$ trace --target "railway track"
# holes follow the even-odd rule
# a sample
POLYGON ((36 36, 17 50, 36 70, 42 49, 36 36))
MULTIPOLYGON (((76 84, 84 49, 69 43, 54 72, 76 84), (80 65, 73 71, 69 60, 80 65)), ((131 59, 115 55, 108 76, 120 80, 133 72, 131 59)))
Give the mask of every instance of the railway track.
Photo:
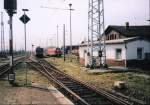
POLYGON ((132 103, 127 100, 121 98, 107 92, 103 90, 98 90, 94 87, 92 87, 80 81, 78 81, 74 79, 70 76, 62 72, 53 66, 51 65, 47 62, 43 60, 37 60, 37 62, 32 61, 28 63, 30 64, 28 65, 32 66, 35 70, 36 69, 40 72, 56 85, 59 90, 71 100, 72 100, 73 103, 75 103, 75 105, 141 105, 137 103, 132 103))
MULTIPOLYGON (((5 64, 0 66, 0 77, 4 76, 3 75, 8 73, 10 69, 9 63, 7 63, 5 64)), ((18 57, 14 59, 14 67, 20 63, 20 61, 25 57, 18 57)))

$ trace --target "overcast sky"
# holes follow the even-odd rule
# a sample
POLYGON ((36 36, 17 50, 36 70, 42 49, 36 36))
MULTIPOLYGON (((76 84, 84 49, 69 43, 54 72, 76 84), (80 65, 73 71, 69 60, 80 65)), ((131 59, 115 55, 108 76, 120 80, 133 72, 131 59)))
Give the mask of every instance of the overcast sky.
MULTIPOLYGON (((73 44, 78 44, 87 37, 88 29, 88 0, 17 0, 17 14, 14 15, 13 19, 13 27, 14 43, 14 47, 17 47, 17 49, 23 48, 24 46, 24 28, 23 23, 18 19, 23 15, 22 8, 26 8, 30 10, 26 13, 30 18, 31 19, 27 24, 27 49, 31 49, 31 45, 34 44, 38 46, 39 45, 43 47, 47 46, 48 45, 55 45, 56 43, 56 37, 57 29, 56 27, 58 24, 59 28, 59 46, 63 45, 62 44, 63 28, 63 24, 67 25, 66 26, 66 43, 69 44, 69 11, 67 10, 57 10, 53 9, 41 8, 41 6, 49 7, 52 8, 56 8, 69 9, 68 3, 73 3, 72 8, 76 10, 72 12, 72 28, 73 44)), ((105 14, 105 27, 106 29, 108 25, 124 25, 127 21, 132 25, 149 25, 148 21, 150 13, 149 9, 150 7, 149 0, 104 0, 105 14)), ((8 20, 8 16, 6 12, 3 8, 3 1, 5 0, 0 0, 0 12, 4 12, 5 38, 6 45, 8 48, 9 29, 8 20)))

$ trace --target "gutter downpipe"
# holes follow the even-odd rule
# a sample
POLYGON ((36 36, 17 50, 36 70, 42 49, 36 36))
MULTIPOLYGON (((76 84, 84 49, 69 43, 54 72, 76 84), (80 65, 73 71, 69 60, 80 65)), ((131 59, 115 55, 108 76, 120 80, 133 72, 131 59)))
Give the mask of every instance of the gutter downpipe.
POLYGON ((126 41, 124 41, 125 47, 125 68, 127 68, 127 48, 126 41))

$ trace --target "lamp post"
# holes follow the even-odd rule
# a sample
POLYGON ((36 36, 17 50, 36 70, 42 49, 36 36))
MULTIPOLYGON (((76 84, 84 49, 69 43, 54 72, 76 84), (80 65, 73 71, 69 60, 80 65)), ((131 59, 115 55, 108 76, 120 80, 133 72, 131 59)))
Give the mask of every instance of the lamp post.
POLYGON ((72 26, 71 21, 71 11, 74 9, 71 8, 72 4, 71 3, 69 4, 70 10, 69 8, 70 12, 70 60, 72 63, 72 29, 71 24, 72 26))

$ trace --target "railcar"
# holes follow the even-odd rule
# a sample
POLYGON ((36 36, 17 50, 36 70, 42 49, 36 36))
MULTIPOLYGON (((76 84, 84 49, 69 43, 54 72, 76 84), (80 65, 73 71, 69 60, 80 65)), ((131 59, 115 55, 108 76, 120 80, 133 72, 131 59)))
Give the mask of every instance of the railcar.
POLYGON ((39 58, 43 57, 44 53, 44 49, 40 47, 37 47, 35 52, 35 56, 39 58))
POLYGON ((47 56, 60 57, 62 54, 62 52, 60 48, 54 47, 50 47, 46 49, 45 52, 47 56))

